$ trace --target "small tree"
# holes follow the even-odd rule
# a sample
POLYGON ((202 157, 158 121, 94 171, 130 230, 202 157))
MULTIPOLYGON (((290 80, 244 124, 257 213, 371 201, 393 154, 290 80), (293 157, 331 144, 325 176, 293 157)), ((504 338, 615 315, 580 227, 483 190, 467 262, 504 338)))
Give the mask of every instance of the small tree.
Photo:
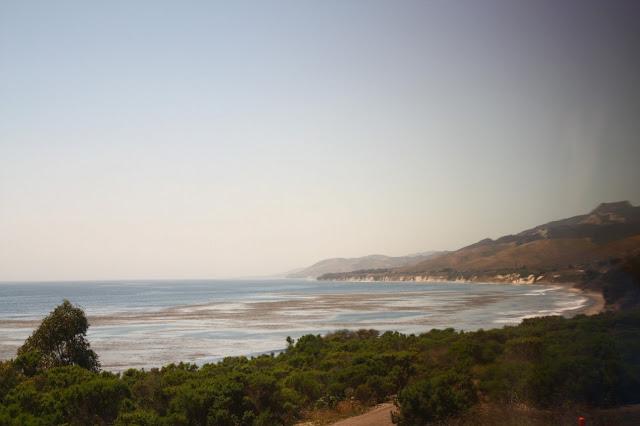
POLYGON ((62 304, 58 306, 44 319, 40 325, 18 350, 18 364, 23 359, 31 365, 35 363, 38 370, 67 365, 77 365, 92 371, 98 371, 100 367, 97 354, 90 349, 90 345, 86 338, 86 334, 89 324, 84 312, 81 308, 71 304, 68 300, 64 300, 62 304))

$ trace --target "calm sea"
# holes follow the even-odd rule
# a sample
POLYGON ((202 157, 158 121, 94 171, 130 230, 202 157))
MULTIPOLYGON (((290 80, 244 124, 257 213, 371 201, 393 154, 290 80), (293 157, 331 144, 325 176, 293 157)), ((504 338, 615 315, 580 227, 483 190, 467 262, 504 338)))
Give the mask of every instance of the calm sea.
POLYGON ((148 368, 181 361, 201 363, 215 361, 229 355, 251 355, 281 350, 288 335, 295 338, 308 333, 325 333, 340 329, 370 328, 415 333, 446 327, 468 330, 499 327, 520 322, 524 318, 541 315, 573 315, 590 302, 588 298, 559 286, 447 283, 354 283, 277 279, 264 280, 223 280, 9 283, 0 283, 0 359, 9 358, 43 317, 65 298, 82 307, 90 318, 89 339, 106 369, 121 370, 129 367, 148 368))

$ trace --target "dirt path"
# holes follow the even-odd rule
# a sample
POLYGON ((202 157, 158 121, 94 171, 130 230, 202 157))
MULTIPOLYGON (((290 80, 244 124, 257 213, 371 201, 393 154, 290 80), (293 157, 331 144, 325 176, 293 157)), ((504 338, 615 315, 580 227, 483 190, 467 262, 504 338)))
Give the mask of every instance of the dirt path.
POLYGON ((342 420, 333 424, 332 426, 393 426, 390 414, 395 407, 391 402, 378 405, 371 410, 364 414, 342 420))

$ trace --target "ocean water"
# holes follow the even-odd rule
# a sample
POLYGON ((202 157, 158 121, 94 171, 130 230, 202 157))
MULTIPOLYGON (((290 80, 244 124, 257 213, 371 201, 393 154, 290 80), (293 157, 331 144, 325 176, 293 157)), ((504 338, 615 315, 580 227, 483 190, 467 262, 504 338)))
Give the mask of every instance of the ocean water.
POLYGON ((354 283, 280 279, 265 280, 206 280, 15 283, 0 283, 0 360, 13 357, 17 348, 39 323, 41 319, 65 298, 82 307, 88 315, 91 324, 88 335, 93 348, 99 355, 104 368, 118 372, 130 367, 149 368, 180 361, 202 363, 217 361, 225 356, 252 355, 283 350, 287 336, 297 338, 305 334, 322 334, 341 329, 362 329, 395 330, 407 333, 419 333, 435 328, 453 328, 467 330, 494 328, 518 323, 525 318, 542 315, 574 315, 591 303, 587 297, 559 286, 462 283, 354 283))

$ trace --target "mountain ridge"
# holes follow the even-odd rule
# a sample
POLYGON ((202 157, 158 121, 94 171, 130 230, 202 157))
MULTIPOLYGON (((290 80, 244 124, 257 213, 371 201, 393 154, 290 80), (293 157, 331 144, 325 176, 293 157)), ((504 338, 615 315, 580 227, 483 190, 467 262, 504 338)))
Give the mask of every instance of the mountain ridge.
POLYGON ((428 251, 401 256, 390 256, 375 254, 352 258, 340 257, 330 258, 321 260, 305 268, 299 268, 290 272, 285 276, 288 278, 316 278, 327 273, 345 273, 359 270, 380 269, 385 269, 399 267, 425 260, 443 252, 428 251))
POLYGON ((640 255, 640 208, 627 201, 600 204, 588 213, 545 223, 515 234, 505 235, 494 240, 487 238, 465 247, 408 265, 392 268, 356 271, 348 273, 322 275, 318 279, 327 280, 406 281, 449 281, 454 280, 500 282, 583 282, 587 271, 601 271, 619 260, 640 255))

